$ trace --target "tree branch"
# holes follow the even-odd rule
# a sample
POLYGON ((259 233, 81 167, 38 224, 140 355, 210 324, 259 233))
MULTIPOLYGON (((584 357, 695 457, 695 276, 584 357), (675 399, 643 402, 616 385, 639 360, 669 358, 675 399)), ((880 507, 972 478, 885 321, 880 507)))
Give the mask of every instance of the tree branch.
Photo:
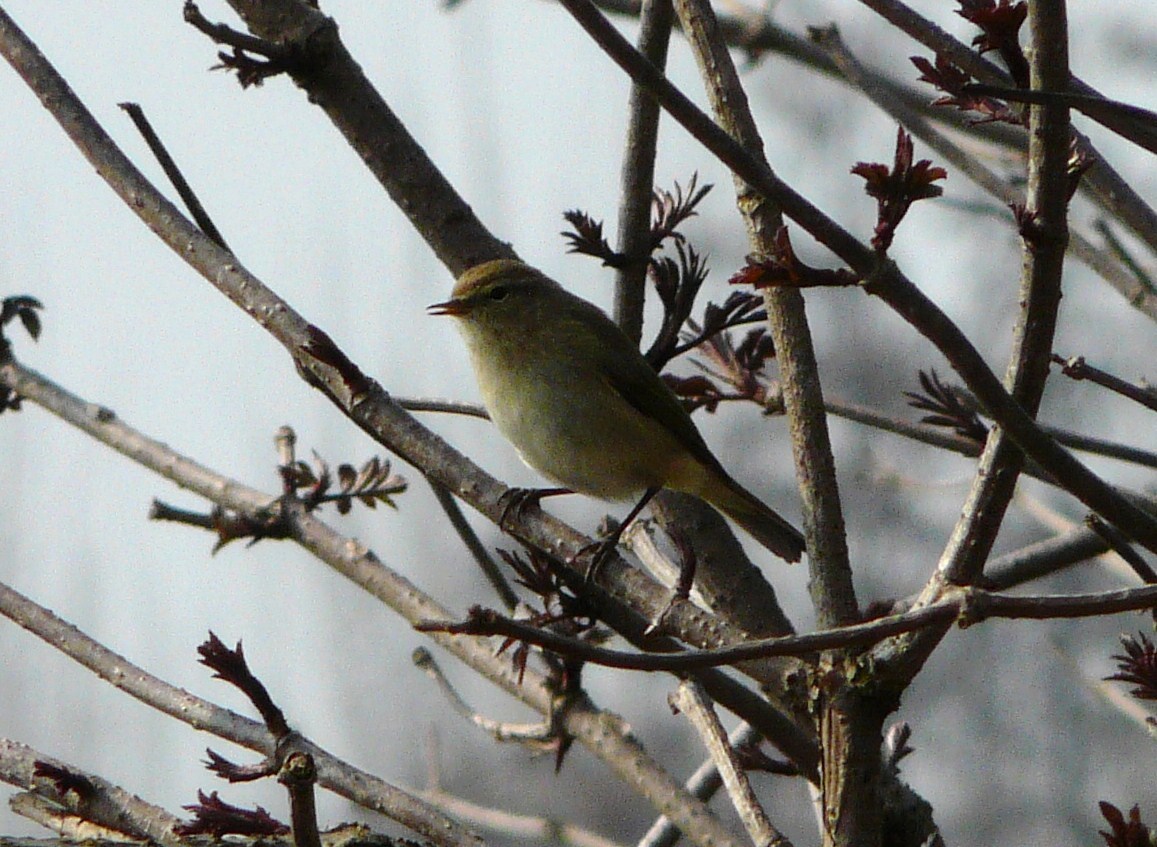
MULTIPOLYGON (((853 621, 859 614, 847 555, 846 536, 815 355, 801 294, 793 291, 766 291, 768 321, 774 341, 801 494, 804 501, 804 531, 807 538, 809 571, 813 605, 822 624, 831 625, 853 621)), ((748 108, 747 99, 709 6, 696 0, 676 0, 676 10, 694 51, 712 107, 722 124, 722 130, 742 147, 746 156, 765 171, 770 171, 763 155, 763 143, 748 108)), ((773 198, 760 196, 738 175, 735 182, 738 206, 744 217, 752 250, 760 255, 769 253, 783 220, 773 198)))
MULTIPOLYGON (((981 162, 979 157, 953 141, 951 137, 933 126, 932 120, 924 114, 923 104, 913 104, 896 96, 890 88, 879 84, 879 77, 871 74, 857 60, 841 39, 837 30, 833 27, 811 30, 812 39, 825 50, 850 84, 858 88, 882 110, 889 114, 975 184, 1006 207, 1021 202, 1021 196, 1015 182, 993 171, 981 162)), ((1099 248, 1090 236, 1079 230, 1070 232, 1069 249, 1074 256, 1099 275, 1142 312, 1157 320, 1157 297, 1142 296, 1136 273, 1108 248, 1099 248)))
MULTIPOLYGON (((632 85, 628 108, 628 130, 620 182, 621 199, 619 212, 618 251, 624 258, 624 266, 618 269, 614 296, 614 320, 637 345, 641 341, 647 270, 652 248, 650 234, 660 107, 639 85, 632 85)), ((664 68, 674 17, 671 0, 645 0, 640 17, 639 51, 658 68, 664 68)))
MULTIPOLYGON (((222 507, 257 516, 267 509, 275 498, 219 475, 125 425, 108 409, 82 401, 11 361, 0 365, 0 382, 146 467, 222 507)), ((712 816, 702 820, 702 805, 683 794, 682 789, 642 751, 621 721, 596 709, 585 697, 575 694, 558 720, 561 729, 584 743, 659 810, 679 820, 681 829, 695 832, 695 841, 720 837, 719 823, 712 816)), ((373 552, 334 531, 319 519, 290 503, 285 511, 290 538, 410 622, 452 619, 451 613, 402 576, 385 566, 373 552)), ((799 764, 804 774, 815 774, 816 751, 813 740, 759 696, 720 673, 711 672, 700 678, 715 697, 754 724, 799 764)), ((517 671, 485 641, 444 637, 437 640, 451 653, 512 696, 546 715, 556 708, 554 687, 549 680, 531 670, 517 671)), ((656 614, 669 602, 667 593, 638 572, 630 574, 644 595, 650 590, 656 614)), ((677 622, 698 619, 698 625, 707 628, 706 615, 691 608, 669 617, 677 622)), ((729 629, 722 621, 711 622, 712 640, 729 629)), ((638 633, 646 628, 648 619, 640 619, 624 629, 638 633)), ((659 649, 677 649, 668 639, 649 639, 659 649)), ((388 814, 379 804, 368 803, 354 794, 350 799, 388 814)), ((321 783, 329 788, 327 769, 322 767, 321 783)), ((268 734, 263 734, 256 743, 268 743, 268 734)), ((571 537, 583 538, 567 528, 571 537)))
POLYGON ((1157 552, 1157 519, 1127 500, 1048 437, 1003 388, 978 351, 956 325, 891 262, 878 263, 876 255, 761 164, 634 51, 587 0, 560 0, 601 47, 633 78, 642 81, 670 114, 707 148, 762 195, 777 202, 786 214, 863 276, 863 289, 882 299, 940 350, 990 415, 1006 429, 1016 444, 1055 477, 1059 485, 1153 552, 1157 552))
MULTIPOLYGON (((193 695, 156 677, 100 644, 76 628, 7 586, 0 583, 0 613, 135 699, 193 727, 268 756, 274 755, 275 740, 264 724, 244 717, 193 695)), ((461 847, 482 847, 480 839, 416 798, 368 773, 357 769, 310 742, 304 741, 304 747, 314 758, 319 770, 319 783, 365 808, 377 811, 440 844, 461 847)))
POLYGON ((389 107, 342 43, 335 23, 312 4, 298 0, 231 0, 230 5, 258 38, 295 50, 298 60, 287 70, 295 83, 307 92, 311 103, 320 107, 446 267, 457 277, 469 267, 489 259, 515 257, 512 248, 489 232, 389 107))
POLYGON ((695 728, 719 771, 729 796, 753 843, 762 847, 792 847, 791 843, 772 823, 758 801, 736 754, 732 749, 710 701, 703 689, 691 680, 683 680, 669 699, 672 708, 684 714, 695 728))
MULTIPOLYGON (((1069 135, 1068 110, 1060 106, 1033 106, 1030 111, 1028 192, 1022 218, 1022 274, 1019 300, 1022 305, 1014 331, 1013 347, 1005 382, 1012 397, 1030 418, 1036 415, 1048 375, 1057 315, 1061 297, 1061 280, 1067 239, 1069 135)), ((1023 466, 1024 455, 1000 426, 991 430, 961 517, 938 564, 938 577, 952 584, 970 584, 976 580, 991 550, 1023 466)), ((1031 86, 1048 90, 1065 86, 1068 80, 1068 39, 1063 3, 1034 2, 1028 6, 1034 46, 1030 60, 1031 86)))
MULTIPOLYGON (((167 847, 188 847, 188 842, 176 834, 175 829, 181 822, 177 817, 104 779, 46 755, 21 743, 7 739, 0 739, 0 780, 31 792, 42 802, 52 802, 56 820, 65 811, 88 824, 99 825, 115 832, 121 840, 136 838, 167 847), (62 777, 55 779, 45 774, 46 769, 62 777)), ((0 583, 0 608, 6 608, 9 589, 0 583)))
MULTIPOLYGON (((1074 130, 1073 136, 1084 153, 1100 164, 1084 177, 1083 183, 1091 199, 1133 231, 1153 252, 1157 252, 1157 214, 1109 164, 1107 160, 1084 135, 1074 130)), ((943 55, 981 82, 1007 86, 1012 82, 1007 74, 995 65, 898 0, 860 0, 863 4, 931 50, 938 56, 943 55)), ((1098 94, 1095 90, 1071 77, 1060 90, 1066 90, 1071 84, 1077 93, 1098 94)), ((1144 312, 1152 316, 1154 310, 1152 303, 1147 303, 1144 312)))
POLYGON ((418 624, 419 631, 475 636, 500 636, 517 639, 557 653, 602 666, 632 671, 677 673, 778 656, 805 656, 823 651, 868 646, 898 635, 956 622, 963 628, 990 618, 1043 620, 1094 617, 1157 608, 1157 584, 1088 594, 1019 596, 995 593, 976 588, 958 589, 931 604, 868 622, 805 634, 753 640, 738 646, 706 650, 688 650, 674 654, 643 653, 606 648, 502 616, 490 610, 476 606, 464 622, 429 621, 418 624))

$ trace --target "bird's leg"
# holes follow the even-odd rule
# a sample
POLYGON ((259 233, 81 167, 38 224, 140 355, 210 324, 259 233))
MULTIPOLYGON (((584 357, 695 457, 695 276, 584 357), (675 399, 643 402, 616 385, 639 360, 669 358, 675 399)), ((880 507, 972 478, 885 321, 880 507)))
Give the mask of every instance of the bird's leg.
POLYGON ((657 486, 647 489, 641 498, 615 530, 604 539, 579 551, 579 556, 594 547, 594 553, 585 575, 585 583, 593 583, 600 569, 611 552, 616 548, 623 533, 661 488, 657 486))
POLYGON ((697 559, 692 555, 684 558, 680 565, 680 572, 670 605, 674 604, 676 600, 689 600, 691 590, 694 584, 694 578, 697 567, 697 559))
POLYGON ((547 497, 574 493, 571 489, 563 488, 515 488, 508 488, 500 498, 500 502, 505 501, 498 523, 500 529, 505 532, 509 532, 507 524, 512 516, 521 515, 528 506, 539 506, 541 500, 547 497))

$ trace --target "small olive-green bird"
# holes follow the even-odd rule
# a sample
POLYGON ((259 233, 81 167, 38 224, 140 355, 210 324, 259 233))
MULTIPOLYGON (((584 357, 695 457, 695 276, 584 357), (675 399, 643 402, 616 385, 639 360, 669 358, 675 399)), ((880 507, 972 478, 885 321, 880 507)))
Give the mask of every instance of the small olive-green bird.
POLYGON ((732 478, 713 455, 680 400, 655 372, 628 337, 596 306, 572 294, 534 268, 515 260, 492 260, 469 269, 457 280, 451 299, 428 307, 429 314, 455 316, 467 343, 482 397, 492 420, 530 466, 563 487, 607 500, 627 500, 642 494, 647 498, 664 486, 701 497, 736 522, 764 546, 790 563, 799 560, 806 547, 801 533, 732 478))

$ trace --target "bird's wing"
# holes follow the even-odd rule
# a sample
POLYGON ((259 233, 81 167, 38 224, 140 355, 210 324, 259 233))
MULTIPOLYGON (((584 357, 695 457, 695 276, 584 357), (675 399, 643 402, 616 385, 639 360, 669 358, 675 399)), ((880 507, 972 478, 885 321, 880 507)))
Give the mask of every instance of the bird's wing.
POLYGON ((708 467, 718 471, 725 478, 729 477, 705 442, 681 401, 659 376, 631 341, 606 314, 592 304, 579 300, 580 317, 583 331, 593 333, 598 343, 598 361, 599 369, 608 385, 639 413, 661 425, 698 460, 708 467))
POLYGON ((633 346, 627 351, 612 349, 608 346, 602 349, 603 360, 601 369, 609 385, 631 406, 641 414, 659 423, 669 432, 697 459, 709 467, 725 473, 710 450, 681 401, 633 346), (616 359, 613 368, 610 359, 613 355, 616 359))

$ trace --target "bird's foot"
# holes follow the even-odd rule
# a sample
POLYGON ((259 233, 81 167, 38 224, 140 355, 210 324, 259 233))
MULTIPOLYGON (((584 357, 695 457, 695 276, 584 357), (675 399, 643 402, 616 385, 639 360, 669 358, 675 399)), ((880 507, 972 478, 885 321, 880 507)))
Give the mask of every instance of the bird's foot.
POLYGON ((582 547, 572 558, 572 562, 577 562, 590 555, 590 560, 587 565, 584 577, 584 583, 589 585, 594 583, 606 562, 615 551, 627 524, 620 524, 608 517, 600 527, 600 539, 582 547))
POLYGON ((589 555, 590 560, 586 567, 584 578, 584 583, 589 585, 594 583, 603 566, 617 545, 617 536, 591 543, 580 549, 575 555, 573 561, 577 561, 589 555))
POLYGON ((570 489, 562 488, 544 488, 540 489, 512 487, 502 494, 499 502, 502 508, 498 523, 500 529, 509 534, 509 524, 512 518, 520 517, 528 507, 539 507, 541 500, 547 497, 573 493, 570 489))

